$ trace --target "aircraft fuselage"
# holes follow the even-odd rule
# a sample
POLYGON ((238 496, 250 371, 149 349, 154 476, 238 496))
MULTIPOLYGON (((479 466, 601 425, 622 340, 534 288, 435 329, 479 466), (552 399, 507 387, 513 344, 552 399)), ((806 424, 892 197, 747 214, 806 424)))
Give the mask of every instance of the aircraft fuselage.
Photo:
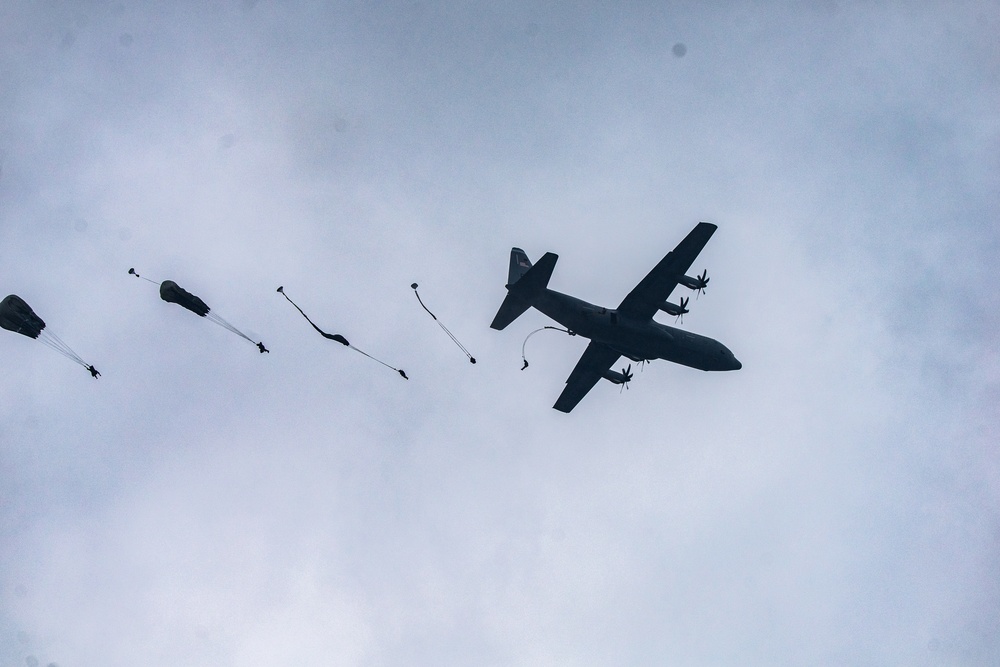
POLYGON ((643 321, 619 314, 616 310, 601 307, 550 289, 545 288, 532 303, 533 307, 564 326, 574 333, 604 344, 634 361, 660 359, 705 371, 739 370, 742 365, 728 348, 716 340, 662 324, 650 318, 643 321))

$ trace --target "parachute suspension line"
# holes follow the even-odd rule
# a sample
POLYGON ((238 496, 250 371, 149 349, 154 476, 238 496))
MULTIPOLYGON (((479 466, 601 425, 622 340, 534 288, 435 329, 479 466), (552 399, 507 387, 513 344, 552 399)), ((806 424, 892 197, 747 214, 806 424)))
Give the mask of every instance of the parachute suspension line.
POLYGON ((525 355, 525 348, 528 340, 537 333, 546 330, 554 330, 563 332, 571 336, 575 336, 576 333, 568 329, 552 326, 545 326, 535 330, 527 335, 522 345, 522 355, 523 365, 521 369, 523 372, 529 365, 525 355))
POLYGON ((250 342, 258 347, 260 353, 269 352, 262 342, 256 342, 234 326, 217 314, 210 310, 204 317, 241 337, 250 342))
POLYGON ((405 372, 392 366, 381 360, 376 358, 354 346, 343 336, 339 334, 329 334, 318 327, 304 312, 295 302, 290 299, 284 291, 283 286, 279 286, 276 291, 282 294, 303 316, 311 326, 325 338, 336 341, 357 352, 396 372, 404 379, 409 379, 405 372))
POLYGON ((257 343, 213 311, 209 310, 210 311, 206 314, 206 318, 252 343, 256 344, 257 343))
POLYGON ((65 357, 79 364, 85 368, 89 368, 89 365, 63 341, 57 335, 46 329, 41 331, 38 337, 39 341, 65 357))
POLYGON ((409 379, 403 370, 393 367, 387 363, 378 359, 358 348, 348 343, 347 347, 392 370, 398 373, 402 378, 407 380, 409 379))
POLYGON ((39 341, 69 359, 86 367, 87 365, 66 343, 53 333, 46 329, 41 331, 38 337, 39 341))
POLYGON ((156 285, 159 285, 160 283, 140 275, 136 272, 134 268, 130 268, 128 272, 130 276, 133 275, 141 279, 156 285))
POLYGON ((437 322, 440 327, 464 353, 469 359, 472 364, 476 364, 476 360, 468 350, 457 338, 427 307, 423 302, 417 290, 418 284, 413 282, 411 286, 420 304, 427 313, 437 322))

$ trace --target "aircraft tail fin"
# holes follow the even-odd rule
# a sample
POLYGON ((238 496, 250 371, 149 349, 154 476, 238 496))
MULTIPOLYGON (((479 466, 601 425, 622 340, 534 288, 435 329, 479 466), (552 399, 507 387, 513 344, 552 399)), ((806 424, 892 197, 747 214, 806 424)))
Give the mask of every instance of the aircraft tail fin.
POLYGON ((521 277, 531 269, 532 265, 526 254, 522 249, 514 247, 511 250, 507 285, 514 285, 521 277))
POLYGON ((493 329, 502 330, 527 310, 546 287, 554 269, 558 256, 553 253, 546 253, 533 267, 522 249, 512 247, 509 273, 508 292, 491 325, 493 329))

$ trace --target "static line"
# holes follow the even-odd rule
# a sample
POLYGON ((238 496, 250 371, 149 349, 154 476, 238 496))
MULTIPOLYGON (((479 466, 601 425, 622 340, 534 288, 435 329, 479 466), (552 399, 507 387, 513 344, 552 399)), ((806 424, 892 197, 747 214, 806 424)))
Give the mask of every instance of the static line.
POLYGON ((528 340, 537 333, 549 329, 563 332, 571 336, 575 336, 576 333, 568 329, 548 325, 535 330, 528 334, 522 344, 522 355, 523 365, 520 370, 525 370, 529 365, 525 355, 525 348, 528 340))

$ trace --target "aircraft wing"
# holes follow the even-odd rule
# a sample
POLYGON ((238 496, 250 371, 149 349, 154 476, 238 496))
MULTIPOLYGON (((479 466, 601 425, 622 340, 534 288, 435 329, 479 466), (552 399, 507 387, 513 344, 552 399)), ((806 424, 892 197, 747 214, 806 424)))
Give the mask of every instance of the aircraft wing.
POLYGON ((666 255, 625 298, 618 307, 618 313, 643 320, 652 318, 658 310, 658 305, 668 299, 680 279, 686 273, 717 228, 713 223, 700 222, 678 245, 675 249, 666 255))
POLYGON ((591 342, 566 381, 566 386, 553 407, 562 412, 569 413, 596 384, 618 359, 621 355, 616 351, 601 343, 591 342))

